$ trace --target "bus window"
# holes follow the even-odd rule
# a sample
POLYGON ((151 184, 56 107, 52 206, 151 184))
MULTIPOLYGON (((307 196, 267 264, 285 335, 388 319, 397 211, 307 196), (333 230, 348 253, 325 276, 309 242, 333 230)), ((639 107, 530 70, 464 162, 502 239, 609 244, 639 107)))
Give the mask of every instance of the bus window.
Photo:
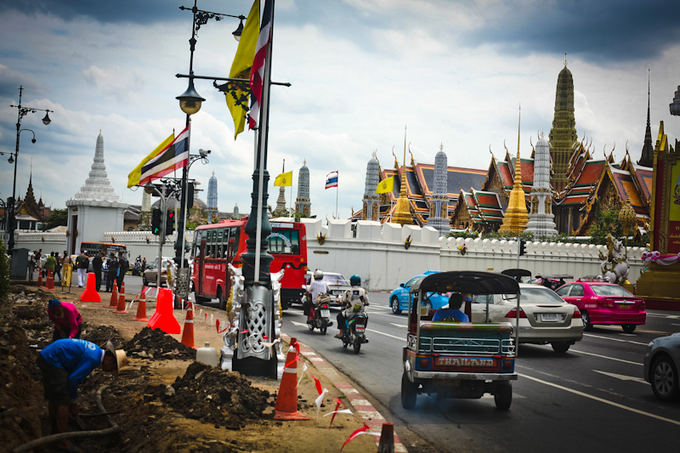
POLYGON ((239 245, 240 229, 237 227, 233 227, 231 228, 230 229, 230 234, 231 248, 230 253, 232 257, 236 257, 238 250, 239 245))
POLYGON ((299 254, 299 231, 294 230, 275 229, 269 237, 269 252, 273 254, 299 254))

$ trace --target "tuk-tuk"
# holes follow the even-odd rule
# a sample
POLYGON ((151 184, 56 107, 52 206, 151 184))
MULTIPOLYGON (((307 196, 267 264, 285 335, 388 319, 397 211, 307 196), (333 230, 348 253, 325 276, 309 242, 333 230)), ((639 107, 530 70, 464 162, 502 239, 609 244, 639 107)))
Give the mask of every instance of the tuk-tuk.
MULTIPOLYGON (((515 361, 520 309, 519 304, 520 289, 518 283, 514 278, 497 273, 468 271, 450 271, 425 276, 413 284, 411 291, 416 294, 409 309, 407 346, 403 348, 403 371, 401 387, 402 406, 406 409, 413 409, 418 393, 436 394, 445 397, 480 399, 485 393, 493 394, 497 410, 508 410, 512 401, 512 391, 511 380, 516 380, 515 361), (467 323, 432 321, 435 310, 428 310, 425 300, 427 292, 447 293, 451 292, 468 293, 472 295, 489 295, 496 294, 515 295, 517 299, 515 330, 510 322, 492 323, 467 323)), ((465 312, 469 315, 471 310, 470 301, 466 301, 465 312)), ((490 297, 486 297, 488 314, 488 305, 490 297)))

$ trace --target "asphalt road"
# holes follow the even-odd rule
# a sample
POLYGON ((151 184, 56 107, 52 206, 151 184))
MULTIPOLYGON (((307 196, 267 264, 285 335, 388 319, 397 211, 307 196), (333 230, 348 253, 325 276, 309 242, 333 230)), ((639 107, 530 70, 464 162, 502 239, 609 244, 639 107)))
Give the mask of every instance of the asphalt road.
POLYGON ((664 403, 655 398, 649 385, 642 378, 642 362, 647 343, 653 338, 680 331, 680 313, 649 310, 646 324, 631 334, 624 334, 620 327, 598 327, 589 332, 564 355, 556 355, 550 346, 521 345, 516 367, 519 377, 513 384, 513 403, 509 412, 496 411, 492 396, 487 395, 480 400, 448 399, 419 395, 416 408, 411 411, 403 410, 400 399, 401 353, 406 338, 406 315, 393 315, 387 305, 387 293, 371 293, 367 333, 370 343, 363 345, 359 355, 343 350, 340 341, 332 337, 337 331, 335 324, 324 337, 318 331, 310 332, 299 307, 288 309, 284 315, 284 331, 310 346, 352 379, 373 398, 372 402, 390 420, 410 451, 427 452, 560 452, 644 452, 648 451, 673 452, 680 450, 680 403, 664 403))

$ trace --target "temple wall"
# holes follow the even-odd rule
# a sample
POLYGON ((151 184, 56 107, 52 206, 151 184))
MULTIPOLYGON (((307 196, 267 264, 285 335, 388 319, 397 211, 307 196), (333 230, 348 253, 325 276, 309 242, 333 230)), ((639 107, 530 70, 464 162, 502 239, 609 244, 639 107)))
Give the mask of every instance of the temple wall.
MULTIPOLYGON (((361 275, 364 286, 371 290, 391 290, 409 278, 426 270, 486 270, 499 272, 505 269, 517 267, 517 241, 480 239, 440 238, 437 231, 431 227, 403 226, 388 223, 383 225, 376 221, 360 220, 353 231, 349 220, 329 220, 327 226, 322 226, 322 219, 301 219, 305 225, 308 251, 308 268, 341 273, 347 277, 356 274, 361 275), (466 254, 461 256, 458 246, 466 243, 466 254), (404 243, 409 235, 412 242, 407 250, 404 243), (323 244, 317 239, 320 233, 326 237, 323 244)), ((606 247, 590 244, 526 242, 526 255, 520 257, 519 267, 528 269, 535 275, 569 274, 576 278, 601 274, 598 252, 606 253, 606 247)), ((131 258, 141 255, 151 262, 158 253, 158 237, 147 231, 130 231, 126 232, 105 232, 99 241, 112 241, 126 244, 131 258)), ((16 247, 32 250, 42 248, 44 252, 57 251, 61 253, 65 249, 66 233, 53 233, 17 231, 16 247)), ((629 280, 634 283, 639 277, 642 266, 641 255, 645 249, 631 246, 628 250, 630 269, 629 280)), ((171 235, 163 248, 163 256, 174 256, 174 243, 176 235, 171 235)), ((192 245, 193 231, 187 231, 186 243, 192 245)))

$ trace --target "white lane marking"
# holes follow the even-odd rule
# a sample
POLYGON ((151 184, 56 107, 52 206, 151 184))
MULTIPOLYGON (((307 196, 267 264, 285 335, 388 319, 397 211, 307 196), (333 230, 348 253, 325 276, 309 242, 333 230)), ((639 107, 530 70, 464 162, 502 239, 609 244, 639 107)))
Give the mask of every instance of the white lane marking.
POLYGON ((673 326, 680 326, 680 324, 676 323, 672 323, 673 326))
POLYGON ((404 337, 400 337, 389 334, 375 330, 371 329, 366 329, 367 331, 379 334, 392 338, 403 341, 407 341, 406 340, 404 337))
POLYGON ((406 328, 407 326, 406 324, 390 323, 391 325, 402 328, 406 328))
POLYGON ((652 317, 668 319, 679 319, 680 317, 680 315, 673 315, 663 314, 653 313, 647 312, 646 315, 652 317))
POLYGON ((653 330, 641 329, 637 329, 637 332, 640 333, 645 333, 663 335, 668 335, 672 332, 664 331, 653 330))
POLYGON ((615 402, 566 387, 547 381, 519 373, 521 377, 559 389, 593 400, 641 415, 680 426, 680 421, 664 417, 615 402))
POLYGON ((584 333, 584 336, 595 338, 604 339, 608 340, 635 344, 642 345, 646 346, 649 343, 638 342, 630 340, 624 340, 620 339, 601 336, 597 335, 589 334, 584 333))
POLYGON ((570 352, 574 352, 586 355, 603 358, 607 359, 640 366, 644 365, 642 363, 634 362, 622 359, 607 356, 589 352, 572 349, 570 349, 570 352))
POLYGON ((291 323, 297 326, 306 327, 308 326, 306 325, 308 324, 299 322, 295 321, 292 321, 291 319, 291 323))
POLYGON ((680 317, 680 315, 668 315, 667 314, 666 319, 679 319, 680 317))
POLYGON ((636 382, 647 385, 648 384, 644 379, 637 377, 625 375, 614 373, 597 370, 592 370, 595 372, 624 381, 631 381, 636 382))

